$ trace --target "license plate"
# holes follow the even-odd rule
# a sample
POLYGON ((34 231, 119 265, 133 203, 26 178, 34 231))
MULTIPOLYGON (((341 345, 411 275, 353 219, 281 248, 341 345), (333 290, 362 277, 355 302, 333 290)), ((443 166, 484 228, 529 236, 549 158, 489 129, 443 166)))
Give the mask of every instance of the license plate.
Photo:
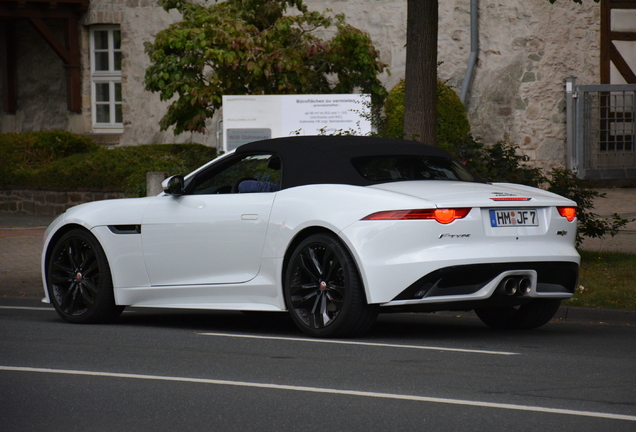
POLYGON ((539 222, 536 209, 509 209, 507 210, 490 210, 490 219, 492 227, 529 226, 539 226, 539 222))

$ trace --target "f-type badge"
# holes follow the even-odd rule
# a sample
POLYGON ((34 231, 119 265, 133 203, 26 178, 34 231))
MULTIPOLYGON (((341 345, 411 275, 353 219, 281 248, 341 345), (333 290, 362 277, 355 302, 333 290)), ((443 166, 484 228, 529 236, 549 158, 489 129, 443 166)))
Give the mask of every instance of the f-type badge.
POLYGON ((439 234, 441 235, 437 238, 440 239, 447 238, 452 239, 467 238, 471 236, 471 234, 458 234, 442 233, 444 234, 439 234))

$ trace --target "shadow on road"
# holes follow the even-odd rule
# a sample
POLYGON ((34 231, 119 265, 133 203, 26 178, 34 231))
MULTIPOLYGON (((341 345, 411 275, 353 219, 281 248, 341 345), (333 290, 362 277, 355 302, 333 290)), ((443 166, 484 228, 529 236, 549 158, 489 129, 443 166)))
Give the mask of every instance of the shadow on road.
MULTIPOLYGON (((566 333, 585 332, 584 328, 560 323, 550 323, 538 329, 526 331, 509 331, 493 330, 486 326, 478 318, 457 314, 420 314, 390 313, 380 315, 371 330, 354 340, 373 341, 399 340, 404 343, 413 342, 421 342, 423 337, 430 342, 437 340, 446 341, 450 338, 456 341, 466 340, 472 343, 480 340, 485 342, 527 339, 548 340, 552 337, 561 337, 566 333)), ((118 326, 137 326, 163 328, 184 329, 199 332, 243 333, 247 334, 280 337, 307 337, 295 325, 287 313, 216 311, 201 311, 128 308, 114 324, 118 326)))

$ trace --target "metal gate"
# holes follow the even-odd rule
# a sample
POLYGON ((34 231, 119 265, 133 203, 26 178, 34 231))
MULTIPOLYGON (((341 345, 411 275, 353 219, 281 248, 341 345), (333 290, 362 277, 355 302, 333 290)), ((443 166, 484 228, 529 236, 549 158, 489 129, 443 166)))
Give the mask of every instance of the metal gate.
POLYGON ((568 167, 581 179, 636 179, 636 85, 576 85, 576 79, 569 77, 566 82, 568 146, 568 167))

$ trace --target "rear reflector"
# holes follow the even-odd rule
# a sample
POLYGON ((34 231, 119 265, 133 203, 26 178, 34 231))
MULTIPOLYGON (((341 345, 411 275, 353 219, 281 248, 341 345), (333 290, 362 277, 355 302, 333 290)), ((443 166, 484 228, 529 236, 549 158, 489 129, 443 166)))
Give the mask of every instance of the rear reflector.
POLYGON ((569 222, 573 221, 576 216, 576 207, 557 207, 557 209, 559 213, 562 217, 565 217, 569 222))
POLYGON ((445 224, 453 222, 454 220, 466 217, 471 210, 471 208, 457 208, 455 209, 429 209, 407 210, 382 211, 366 216, 361 220, 414 220, 433 219, 440 223, 445 224))

